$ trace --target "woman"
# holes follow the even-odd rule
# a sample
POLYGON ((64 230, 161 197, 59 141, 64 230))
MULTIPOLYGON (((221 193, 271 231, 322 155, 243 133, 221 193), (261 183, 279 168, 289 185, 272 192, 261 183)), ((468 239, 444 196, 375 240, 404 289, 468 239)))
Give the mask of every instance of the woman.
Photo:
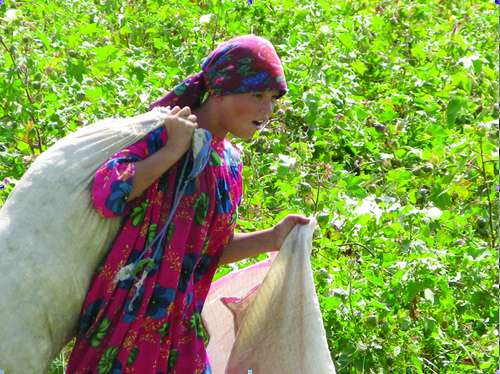
POLYGON ((108 255, 92 281, 84 306, 77 340, 67 367, 68 374, 111 373, 134 373, 147 374, 174 373, 191 374, 212 373, 206 353, 200 315, 205 299, 218 264, 225 264, 269 251, 278 250, 291 229, 298 223, 308 223, 308 219, 298 215, 289 215, 271 229, 245 234, 233 232, 242 195, 241 163, 238 152, 226 138, 228 132, 240 138, 249 138, 259 130, 272 114, 276 100, 287 92, 283 68, 272 44, 264 38, 248 35, 234 38, 214 50, 202 64, 202 72, 185 80, 162 99, 152 104, 150 109, 156 106, 173 107, 171 114, 163 126, 132 146, 115 154, 96 173, 93 189, 93 202, 97 211, 105 217, 124 216, 123 227, 108 255), (170 223, 160 251, 147 250, 150 242, 166 224, 172 205, 177 185, 182 177, 181 169, 196 126, 206 129, 212 134, 210 162, 188 187, 170 223), (135 276, 127 278, 120 277, 119 271, 132 263, 139 263, 135 276))

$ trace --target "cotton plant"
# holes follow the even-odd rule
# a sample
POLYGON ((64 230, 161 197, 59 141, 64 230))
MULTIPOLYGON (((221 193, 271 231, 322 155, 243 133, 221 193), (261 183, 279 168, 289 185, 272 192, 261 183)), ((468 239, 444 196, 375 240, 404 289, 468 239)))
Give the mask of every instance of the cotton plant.
POLYGON ((12 24, 22 16, 22 11, 18 9, 10 9, 5 12, 5 17, 3 18, 1 18, 9 24, 12 24))
POLYGON ((213 15, 209 14, 207 14, 200 17, 199 21, 201 25, 206 26, 210 25, 213 19, 213 15))

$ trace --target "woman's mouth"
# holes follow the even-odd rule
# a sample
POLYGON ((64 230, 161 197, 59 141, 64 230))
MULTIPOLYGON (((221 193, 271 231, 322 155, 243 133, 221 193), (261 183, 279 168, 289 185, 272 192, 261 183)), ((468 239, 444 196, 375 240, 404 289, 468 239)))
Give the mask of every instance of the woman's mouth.
POLYGON ((263 127, 264 121, 252 121, 252 123, 257 130, 259 130, 263 127))

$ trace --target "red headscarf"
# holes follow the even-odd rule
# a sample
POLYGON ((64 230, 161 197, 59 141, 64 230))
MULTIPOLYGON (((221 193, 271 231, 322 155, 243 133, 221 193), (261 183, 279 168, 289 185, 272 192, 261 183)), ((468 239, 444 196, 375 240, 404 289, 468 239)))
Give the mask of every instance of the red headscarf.
POLYGON ((222 44, 216 49, 210 53, 201 66, 201 72, 186 79, 178 85, 164 97, 150 105, 150 110, 157 106, 169 107, 177 106, 181 107, 188 106, 192 109, 200 107, 202 98, 206 92, 214 96, 220 96, 241 93, 272 91, 279 91, 279 97, 283 96, 288 91, 282 65, 274 47, 267 39, 254 35, 245 35, 236 37, 222 44))

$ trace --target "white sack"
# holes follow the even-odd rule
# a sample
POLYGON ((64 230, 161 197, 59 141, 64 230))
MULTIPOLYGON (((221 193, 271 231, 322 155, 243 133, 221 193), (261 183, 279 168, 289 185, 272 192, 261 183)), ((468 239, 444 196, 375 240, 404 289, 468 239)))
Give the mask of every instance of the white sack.
POLYGON ((212 370, 214 374, 220 374, 224 373, 230 353, 235 342, 236 332, 238 324, 234 319, 235 316, 230 308, 234 303, 230 303, 231 298, 244 300, 253 299, 251 295, 255 293, 255 288, 259 287, 269 270, 276 253, 275 251, 270 258, 245 268, 232 272, 213 282, 210 288, 209 293, 204 305, 202 315, 203 322, 210 338, 207 348, 207 353, 209 357, 212 370))
POLYGON ((312 222, 307 225, 297 225, 289 235, 271 265, 271 259, 227 275, 213 284, 203 310, 204 323, 210 338, 207 350, 214 374, 246 374, 251 370, 253 374, 335 374, 335 369, 328 347, 321 312, 315 290, 309 257, 312 249, 312 236, 316 222, 312 222))
POLYGON ((74 335, 92 274, 112 243, 121 225, 121 218, 102 218, 94 210, 91 200, 91 191, 94 174, 114 153, 131 145, 162 125, 168 113, 167 109, 157 109, 139 116, 122 119, 107 119, 81 129, 59 141, 39 156, 15 187, 0 211, 0 369, 9 374, 43 374, 47 372, 53 359, 74 335))

